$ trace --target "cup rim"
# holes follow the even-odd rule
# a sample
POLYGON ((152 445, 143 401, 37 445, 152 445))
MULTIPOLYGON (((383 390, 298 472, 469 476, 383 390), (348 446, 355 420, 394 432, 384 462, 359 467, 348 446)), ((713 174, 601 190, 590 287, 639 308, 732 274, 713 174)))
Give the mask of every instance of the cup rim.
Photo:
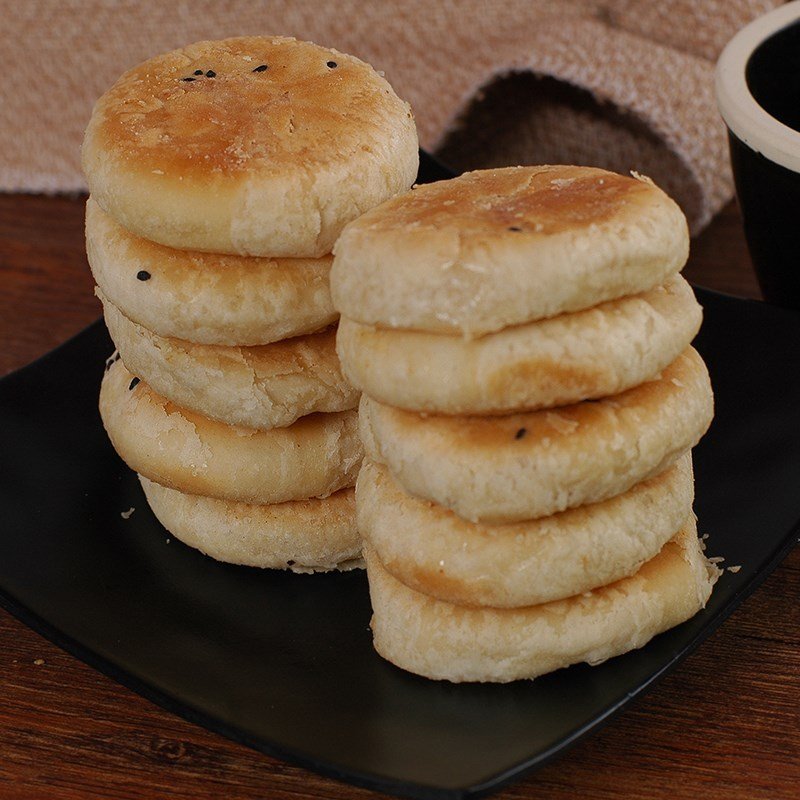
POLYGON ((800 133, 779 121, 760 106, 752 95, 746 81, 746 68, 750 57, 757 47, 774 34, 800 20, 800 0, 793 0, 756 19, 741 30, 728 42, 717 62, 715 73, 715 89, 718 108, 724 121, 731 132, 751 149, 762 154, 771 161, 781 165, 795 172, 800 172, 800 133))

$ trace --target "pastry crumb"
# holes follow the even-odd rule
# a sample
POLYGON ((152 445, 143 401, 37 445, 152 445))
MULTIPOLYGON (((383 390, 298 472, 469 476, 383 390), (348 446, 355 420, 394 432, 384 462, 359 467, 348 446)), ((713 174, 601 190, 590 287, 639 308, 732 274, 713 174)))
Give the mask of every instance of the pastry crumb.
POLYGON ((728 572, 733 573, 737 573, 741 570, 742 566, 740 565, 733 565, 726 568, 728 572))
POLYGON ((120 515, 122 519, 126 520, 130 518, 134 512, 135 511, 135 507, 131 507, 126 511, 120 512, 120 515))
POLYGON ((655 185, 652 179, 649 177, 640 173, 635 170, 630 170, 630 173, 633 178, 641 182, 651 185, 655 185))

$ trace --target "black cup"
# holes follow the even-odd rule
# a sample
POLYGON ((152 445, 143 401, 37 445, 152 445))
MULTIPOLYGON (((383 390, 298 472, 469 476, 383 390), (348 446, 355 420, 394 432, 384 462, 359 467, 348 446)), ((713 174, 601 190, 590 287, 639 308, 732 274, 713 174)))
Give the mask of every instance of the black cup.
POLYGON ((718 106, 728 128, 731 160, 737 196, 743 217, 747 242, 764 298, 774 304, 800 308, 800 0, 795 0, 759 18, 738 33, 725 48, 717 64, 716 87, 718 106))

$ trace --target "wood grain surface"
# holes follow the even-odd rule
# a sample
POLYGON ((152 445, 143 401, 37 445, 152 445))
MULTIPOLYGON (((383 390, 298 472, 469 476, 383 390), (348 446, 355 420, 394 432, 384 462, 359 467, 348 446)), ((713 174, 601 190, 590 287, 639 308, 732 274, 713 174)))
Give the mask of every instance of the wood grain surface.
MULTIPOLYGON (((795 550, 743 607, 675 671, 625 713, 552 764, 497 794, 498 799, 560 800, 613 798, 691 800, 797 799, 800 793, 800 550, 795 550)), ((171 715, 80 663, 0 610, 0 799, 11 800, 98 798, 250 799, 369 798, 379 795, 328 779, 253 752, 171 715)), ((26 364, 84 327, 100 314, 83 251, 82 198, 0 195, 0 375, 26 364)), ((694 244, 686 276, 694 282, 734 294, 759 296, 744 244, 737 209, 730 204, 694 244)))

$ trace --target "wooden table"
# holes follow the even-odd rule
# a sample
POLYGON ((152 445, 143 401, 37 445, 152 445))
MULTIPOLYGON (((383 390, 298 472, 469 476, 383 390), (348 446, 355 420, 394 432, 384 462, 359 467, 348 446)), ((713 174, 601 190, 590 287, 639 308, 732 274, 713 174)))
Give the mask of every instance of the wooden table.
MULTIPOLYGON (((498 798, 534 798, 538 800, 626 798, 689 800, 797 799, 800 795, 800 554, 798 548, 732 618, 677 669, 627 712, 553 764, 499 793, 498 798)), ((270 798, 276 800, 312 798, 370 798, 378 795, 324 778, 246 749, 169 714, 70 657, 5 613, 0 611, 0 796, 5 800, 83 798, 270 798)), ((100 314, 83 249, 82 198, 0 196, 0 375, 22 366, 81 329, 100 314)), ((758 297, 735 206, 730 205, 695 243, 686 275, 697 283, 736 294, 758 297)))

